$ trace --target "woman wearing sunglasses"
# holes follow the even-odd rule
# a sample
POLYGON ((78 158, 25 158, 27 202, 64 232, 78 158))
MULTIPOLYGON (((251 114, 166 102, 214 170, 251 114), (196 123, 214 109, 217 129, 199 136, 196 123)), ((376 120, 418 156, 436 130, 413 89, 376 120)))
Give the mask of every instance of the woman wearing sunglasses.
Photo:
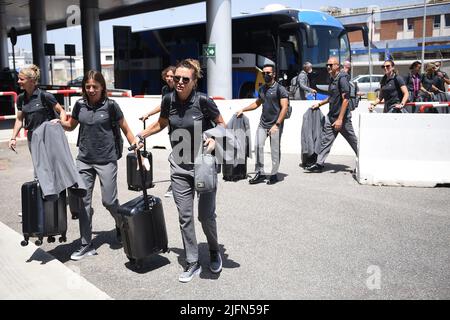
POLYGON ((401 109, 403 109, 409 98, 409 94, 404 80, 395 70, 395 63, 391 60, 386 60, 381 68, 384 70, 385 74, 380 82, 380 90, 379 97, 373 102, 371 104, 368 111, 373 111, 376 105, 384 101, 384 113, 395 112, 401 112, 401 109))
MULTIPOLYGON (((200 65, 197 60, 187 59, 182 61, 177 65, 174 78, 175 90, 172 94, 165 96, 162 102, 160 116, 158 120, 136 136, 135 144, 142 148, 144 139, 159 132, 168 126, 172 148, 169 158, 173 196, 179 213, 179 221, 186 258, 186 266, 183 273, 179 277, 179 282, 190 282, 195 275, 201 274, 201 266, 199 262, 198 244, 195 236, 193 202, 195 193, 194 184, 194 159, 201 147, 203 141, 209 153, 216 147, 214 139, 203 140, 203 132, 210 128, 208 124, 213 121, 218 125, 225 127, 224 121, 215 103, 203 94, 196 91, 198 79, 202 77, 200 65)), ((222 263, 217 236, 216 213, 215 214, 216 192, 201 193, 198 198, 198 218, 208 242, 210 254, 210 271, 218 274, 222 268, 222 263)))
POLYGON ((441 101, 439 100, 445 101, 445 93, 442 98, 441 93, 444 93, 438 88, 444 85, 443 80, 439 78, 436 71, 436 67, 434 63, 428 63, 426 67, 426 71, 422 76, 422 82, 427 94, 426 97, 427 97, 426 101, 441 101))

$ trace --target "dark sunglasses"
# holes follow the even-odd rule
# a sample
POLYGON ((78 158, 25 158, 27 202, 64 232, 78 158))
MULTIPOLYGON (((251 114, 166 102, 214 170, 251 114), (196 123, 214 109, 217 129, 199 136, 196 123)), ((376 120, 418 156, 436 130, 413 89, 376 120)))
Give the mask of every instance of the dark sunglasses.
POLYGON ((183 84, 187 84, 192 80, 188 77, 174 76, 173 77, 174 82, 178 83, 179 82, 182 80, 183 84))
POLYGON ((271 75, 274 73, 272 72, 262 72, 263 75, 271 75))
POLYGON ((328 67, 331 68, 332 68, 333 65, 337 65, 335 64, 326 64, 327 69, 328 67))
POLYGON ((384 65, 380 67, 383 69, 388 69, 392 67, 391 65, 384 65))

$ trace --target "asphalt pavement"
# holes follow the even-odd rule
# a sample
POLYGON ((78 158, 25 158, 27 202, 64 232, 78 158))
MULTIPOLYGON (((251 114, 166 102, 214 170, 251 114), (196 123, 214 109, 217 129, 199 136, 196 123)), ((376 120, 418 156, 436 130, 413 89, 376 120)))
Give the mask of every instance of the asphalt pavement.
MULTIPOLYGON (((369 186, 359 185, 352 175, 355 165, 354 156, 329 156, 325 170, 322 174, 307 174, 298 166, 299 155, 282 154, 279 181, 276 185, 249 185, 247 181, 227 182, 220 179, 217 197, 217 217, 219 240, 223 255, 223 271, 217 276, 208 271, 208 248, 200 224, 196 221, 197 236, 200 246, 200 260, 204 272, 187 284, 180 283, 177 278, 182 269, 184 256, 177 211, 172 198, 163 198, 169 182, 168 150, 153 149, 155 187, 149 193, 162 198, 171 252, 152 256, 145 260, 143 268, 137 271, 130 265, 121 246, 116 243, 113 219, 101 203, 100 189, 97 181, 94 193, 94 242, 98 255, 72 262, 69 255, 80 246, 78 220, 68 220, 68 243, 44 243, 39 249, 31 245, 25 248, 20 246, 21 232, 21 207, 20 186, 33 178, 32 162, 25 141, 20 141, 16 154, 9 150, 5 142, 0 143, 0 220, 2 228, 0 242, 0 262, 19 272, 12 277, 0 277, 0 299, 40 299, 45 296, 58 298, 62 288, 72 289, 74 283, 87 283, 89 295, 72 290, 67 299, 180 299, 184 300, 229 299, 274 300, 309 299, 450 299, 450 187, 416 188, 369 186), (40 286, 41 293, 20 290, 32 277, 20 277, 20 272, 27 272, 23 267, 31 262, 37 265, 36 274, 45 275, 44 281, 52 285, 40 286), (57 272, 62 273, 72 270, 79 278, 69 281, 57 277, 57 272), (57 271, 50 262, 57 263, 57 271)), ((140 194, 127 190, 124 158, 119 161, 119 200, 123 203, 140 194)), ((250 159, 248 166, 251 173, 254 162, 250 159)), ((74 157, 77 148, 71 146, 74 157)))

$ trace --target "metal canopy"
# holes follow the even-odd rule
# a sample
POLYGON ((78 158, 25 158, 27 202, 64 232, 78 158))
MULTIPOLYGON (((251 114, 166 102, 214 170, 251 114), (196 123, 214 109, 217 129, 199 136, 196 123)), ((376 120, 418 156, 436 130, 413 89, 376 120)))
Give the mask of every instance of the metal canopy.
MULTIPOLYGON (((190 4, 203 2, 206 0, 99 0, 99 10, 100 20, 105 20, 154 11, 190 4)), ((0 0, 5 6, 6 14, 6 26, 8 31, 12 27, 16 28, 19 35, 27 34, 31 32, 30 27, 30 23, 29 0, 0 0)), ((79 1, 75 0, 46 0, 45 8, 47 25, 47 30, 57 29, 66 27, 66 19, 70 16, 71 12, 67 13, 67 9, 72 5, 80 6, 79 1)))

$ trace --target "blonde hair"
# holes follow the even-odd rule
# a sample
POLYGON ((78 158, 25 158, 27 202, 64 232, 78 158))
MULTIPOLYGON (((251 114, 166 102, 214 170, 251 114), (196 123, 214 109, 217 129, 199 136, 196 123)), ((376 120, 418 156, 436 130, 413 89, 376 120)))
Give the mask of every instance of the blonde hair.
POLYGON ((19 74, 22 74, 28 78, 34 80, 34 82, 37 84, 39 82, 40 78, 40 71, 39 67, 33 64, 23 68, 20 70, 19 74))
POLYGON ((186 68, 194 71, 193 76, 194 74, 194 80, 196 80, 202 78, 203 76, 200 63, 198 60, 194 59, 185 59, 183 60, 177 64, 176 68, 186 68))
POLYGON ((431 62, 427 64, 426 67, 426 71, 427 73, 431 71, 434 71, 434 68, 436 68, 436 65, 433 63, 431 62))

